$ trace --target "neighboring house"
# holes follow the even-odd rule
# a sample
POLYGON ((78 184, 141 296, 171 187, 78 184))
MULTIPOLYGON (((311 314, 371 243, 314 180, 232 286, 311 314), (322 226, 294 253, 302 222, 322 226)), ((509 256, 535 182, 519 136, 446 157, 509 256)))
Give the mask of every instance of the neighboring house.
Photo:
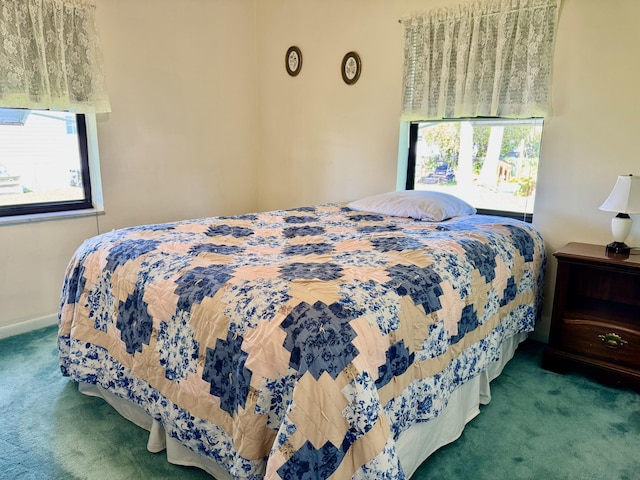
MULTIPOLYGON (((11 175, 7 169, 4 165, 0 164, 0 195, 17 194, 22 194, 22 187, 20 181, 20 176, 11 175)), ((0 199, 0 206, 2 202, 0 199)))

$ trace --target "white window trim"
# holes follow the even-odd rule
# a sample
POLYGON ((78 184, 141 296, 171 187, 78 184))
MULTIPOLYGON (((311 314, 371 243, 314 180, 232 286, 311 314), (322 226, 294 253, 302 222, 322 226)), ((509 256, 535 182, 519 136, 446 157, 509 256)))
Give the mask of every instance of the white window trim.
POLYGON ((104 214, 104 208, 101 176, 100 169, 96 114, 85 114, 85 120, 86 126, 88 158, 93 208, 87 209, 34 214, 0 217, 0 226, 23 224, 63 219, 90 217, 104 214))

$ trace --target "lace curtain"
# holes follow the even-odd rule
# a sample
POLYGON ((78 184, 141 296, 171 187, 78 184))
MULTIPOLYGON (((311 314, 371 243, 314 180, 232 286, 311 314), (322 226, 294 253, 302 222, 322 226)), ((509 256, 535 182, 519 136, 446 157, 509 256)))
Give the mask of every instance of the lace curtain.
POLYGON ((95 2, 88 0, 2 0, 0 8, 0 107, 65 110, 79 113, 101 113, 111 111, 104 81, 102 55, 95 19, 95 2))
POLYGON ((438 9, 424 14, 407 17, 402 20, 404 32, 403 120, 424 120, 450 118, 488 117, 526 118, 531 117, 544 117, 550 109, 551 83, 554 43, 560 0, 492 0, 464 4, 451 8, 438 9))

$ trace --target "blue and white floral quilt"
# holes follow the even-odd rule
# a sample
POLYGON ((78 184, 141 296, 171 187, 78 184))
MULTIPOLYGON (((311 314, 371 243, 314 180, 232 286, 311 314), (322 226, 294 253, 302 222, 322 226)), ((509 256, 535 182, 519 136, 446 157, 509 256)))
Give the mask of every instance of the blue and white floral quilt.
POLYGON ((546 258, 542 238, 529 224, 506 218, 476 215, 431 223, 353 211, 338 203, 312 207, 239 216, 201 219, 117 230, 89 239, 77 250, 66 272, 60 308, 59 347, 62 373, 76 381, 96 384, 142 407, 182 444, 222 465, 235 478, 404 478, 394 443, 408 427, 439 415, 454 388, 480 373, 498 354, 503 339, 533 329, 538 318, 546 258))

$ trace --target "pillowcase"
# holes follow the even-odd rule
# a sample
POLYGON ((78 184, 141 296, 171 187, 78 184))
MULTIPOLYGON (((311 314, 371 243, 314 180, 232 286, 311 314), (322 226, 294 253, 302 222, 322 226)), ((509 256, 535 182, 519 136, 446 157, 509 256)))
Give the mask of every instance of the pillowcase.
POLYGON ((409 190, 405 191, 390 192, 365 198, 348 203, 347 207, 353 210, 369 212, 392 216, 408 217, 420 220, 438 222, 458 216, 471 215, 476 214, 476 209, 466 202, 450 194, 432 191, 409 190))

